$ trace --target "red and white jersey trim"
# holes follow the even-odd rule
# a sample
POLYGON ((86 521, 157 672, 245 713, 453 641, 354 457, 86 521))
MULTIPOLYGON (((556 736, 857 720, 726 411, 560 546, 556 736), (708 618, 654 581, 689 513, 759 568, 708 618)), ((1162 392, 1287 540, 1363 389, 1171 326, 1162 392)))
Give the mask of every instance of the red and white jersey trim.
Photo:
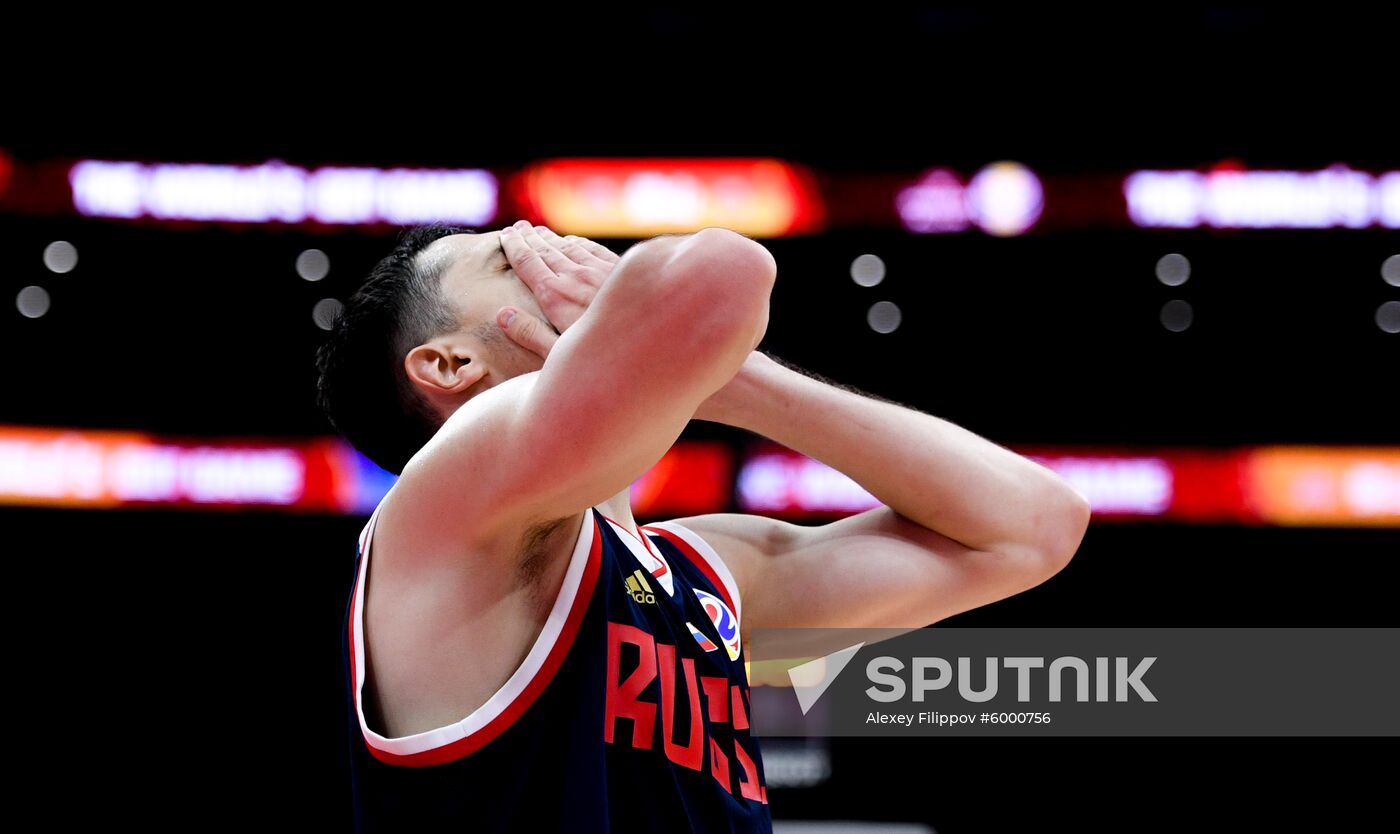
POLYGON ((673 542, 714 584, 734 613, 736 620, 742 623, 742 602, 737 583, 723 560, 710 544, 692 530, 674 521, 663 521, 641 526, 643 532, 660 534, 673 542))
POLYGON ((661 552, 649 543, 638 539, 636 535, 619 523, 604 514, 602 517, 613 527, 622 542, 642 566, 663 588, 670 597, 675 597, 674 577, 671 567, 661 552))
POLYGON ((361 705, 365 670, 363 633, 364 583, 368 568, 375 521, 380 509, 376 507, 360 536, 361 560, 352 596, 349 636, 355 708, 364 740, 374 758, 386 763, 413 767, 443 764, 470 754, 503 732, 531 705, 552 678, 572 644, 595 587, 601 563, 601 538, 597 530, 596 511, 585 511, 578 538, 561 587, 546 622, 526 658, 506 682, 486 702, 458 722, 408 736, 388 738, 369 728, 361 705))

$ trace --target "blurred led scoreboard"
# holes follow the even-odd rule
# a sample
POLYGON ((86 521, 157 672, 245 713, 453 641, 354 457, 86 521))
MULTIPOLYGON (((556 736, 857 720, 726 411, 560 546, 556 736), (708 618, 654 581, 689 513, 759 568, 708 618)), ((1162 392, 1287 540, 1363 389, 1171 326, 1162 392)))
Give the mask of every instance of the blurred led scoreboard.
MULTIPOLYGON (((174 438, 137 433, 0 425, 0 504, 119 509, 146 507, 368 514, 395 480, 380 469, 340 439, 174 438)), ((1090 499, 1097 521, 1155 520, 1182 523, 1400 527, 1400 447, 1256 446, 1225 449, 1199 448, 1016 447, 1017 451, 1058 472, 1090 499)), ((765 441, 740 449, 721 442, 681 441, 631 486, 633 506, 639 517, 680 516, 733 510, 801 520, 839 517, 879 506, 879 502, 851 479, 819 462, 765 441)))
POLYGON ((309 230, 353 226, 389 231, 398 226, 440 221, 482 228, 524 217, 566 233, 605 238, 639 238, 720 225, 759 239, 811 235, 838 228, 898 228, 915 235, 979 232, 998 237, 1067 230, 1134 227, 1150 229, 1400 229, 1400 170, 1358 171, 1341 161, 1315 170, 1251 169, 1238 159, 1217 160, 1190 169, 1044 173, 1010 160, 990 161, 974 169, 956 170, 931 161, 923 170, 847 172, 817 170, 802 163, 770 157, 543 158, 513 169, 328 166, 303 166, 276 159, 254 164, 200 163, 88 159, 18 160, 0 150, 0 212, 37 217, 70 214, 117 223, 133 222, 186 229, 198 224, 299 226, 309 230))

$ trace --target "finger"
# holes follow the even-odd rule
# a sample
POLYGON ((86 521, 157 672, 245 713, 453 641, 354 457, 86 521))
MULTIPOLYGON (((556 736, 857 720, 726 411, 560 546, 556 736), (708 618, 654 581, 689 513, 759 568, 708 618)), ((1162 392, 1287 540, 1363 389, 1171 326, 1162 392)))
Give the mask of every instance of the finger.
POLYGON ((586 249, 596 257, 610 264, 616 264, 620 259, 620 255, 590 239, 580 236, 569 235, 564 238, 567 241, 575 242, 586 249))
POLYGON ((542 358, 546 358, 559 336, 547 323, 532 314, 510 307, 503 307, 497 313, 497 323, 509 337, 513 341, 542 358))
POLYGON ((586 308, 598 291, 596 287, 585 280, 565 280, 561 275, 560 278, 549 282, 536 297, 543 306, 556 304, 561 299, 568 301, 582 308, 586 308))
POLYGON ((520 224, 503 228, 499 238, 501 247, 515 273, 532 292, 537 294, 540 287, 555 277, 555 273, 525 239, 519 228, 520 224))
POLYGON ((534 226, 522 220, 515 227, 526 242, 552 271, 557 274, 575 266, 573 262, 537 232, 534 226))
POLYGON ((582 239, 575 236, 562 237, 545 226, 537 225, 535 228, 538 234, 577 264, 585 266, 604 267, 609 267, 618 259, 605 260, 582 243, 582 239))

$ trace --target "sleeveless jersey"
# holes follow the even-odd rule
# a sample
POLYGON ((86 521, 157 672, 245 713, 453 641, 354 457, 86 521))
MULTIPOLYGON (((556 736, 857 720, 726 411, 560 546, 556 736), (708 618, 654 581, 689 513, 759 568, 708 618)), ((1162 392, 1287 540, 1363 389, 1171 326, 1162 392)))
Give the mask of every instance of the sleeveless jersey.
POLYGON ((387 738, 373 722, 364 685, 364 590, 377 507, 360 534, 353 584, 341 640, 347 678, 354 808, 358 830, 553 831, 770 832, 771 820, 758 744, 749 731, 749 690, 739 630, 742 602, 732 576, 714 549, 694 531, 672 521, 641 526, 644 541, 594 508, 587 509, 563 581, 544 627, 520 666, 488 701, 456 723, 405 737, 387 738))

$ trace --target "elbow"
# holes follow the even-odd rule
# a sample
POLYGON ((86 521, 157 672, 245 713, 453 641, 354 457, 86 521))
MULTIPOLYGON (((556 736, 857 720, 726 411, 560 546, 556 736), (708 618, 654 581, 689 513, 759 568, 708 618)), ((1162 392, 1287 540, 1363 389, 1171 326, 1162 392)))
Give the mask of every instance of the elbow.
POLYGON ((719 269, 737 272, 744 281, 769 290, 776 276, 776 261, 766 247, 749 237, 723 227, 706 227, 676 240, 672 258, 692 269, 708 270, 719 269))
POLYGON ((748 297, 758 297, 766 302, 775 281, 777 269, 776 262, 770 251, 760 243, 739 233, 720 227, 706 227, 679 240, 671 257, 683 271, 710 279, 707 284, 748 297))
POLYGON ((768 249, 748 236, 724 227, 704 227, 687 236, 685 240, 703 247, 732 247, 730 254, 756 259, 766 265, 767 271, 776 273, 776 263, 768 249))
POLYGON ((755 348, 765 334, 768 321, 770 295, 776 279, 776 261, 768 249, 750 238, 725 228, 707 227, 675 241, 669 253, 664 271, 669 275, 668 283, 685 313, 686 320, 712 334, 730 333, 745 354, 755 348))
POLYGON ((1062 570, 1072 559, 1078 551, 1089 525, 1092 513, 1091 505, 1082 493, 1067 483, 1062 482, 1045 501, 1043 531, 1037 546, 1041 568, 1046 579, 1062 570))
POLYGON ((736 239, 734 243, 742 255, 750 264, 752 280, 761 286, 765 299, 771 291, 776 279, 777 269, 776 261, 770 250, 765 246, 752 239, 726 229, 710 229, 714 231, 721 231, 736 239))
POLYGON ((1001 552, 1014 555, 1008 565, 1013 566, 1022 590, 1039 585, 1065 568, 1077 552, 1088 527, 1091 514, 1090 504, 1082 494, 1058 478, 1057 483, 1050 486, 1035 504, 1030 529, 1024 532, 1015 544, 1007 544, 1001 552))

